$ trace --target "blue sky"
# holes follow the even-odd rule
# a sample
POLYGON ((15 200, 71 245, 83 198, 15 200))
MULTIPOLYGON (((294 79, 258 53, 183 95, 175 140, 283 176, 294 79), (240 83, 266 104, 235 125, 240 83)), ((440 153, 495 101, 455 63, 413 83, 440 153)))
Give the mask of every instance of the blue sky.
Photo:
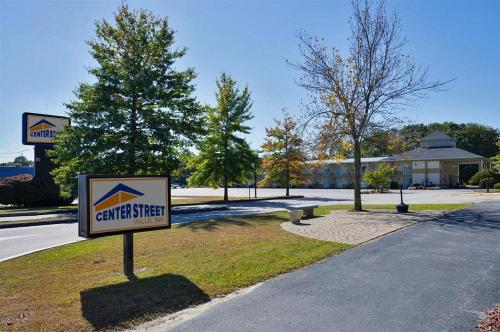
MULTIPOLYGON (((214 103, 215 81, 220 72, 226 72, 243 85, 247 84, 252 92, 254 118, 250 124, 254 129, 248 140, 256 147, 262 142, 265 127, 272 125, 272 118, 280 116, 283 106, 293 115, 301 112, 300 102, 305 93, 295 83, 299 74, 285 62, 300 60, 295 34, 301 29, 325 38, 328 44, 344 50, 348 33, 347 19, 350 13, 350 3, 345 1, 129 1, 129 6, 147 8, 161 16, 168 16, 171 27, 176 31, 176 45, 189 47, 187 55, 177 64, 180 68, 194 67, 198 74, 196 95, 202 103, 214 103)), ((32 146, 21 145, 21 113, 29 112, 65 115, 64 103, 73 99, 72 92, 78 83, 92 80, 84 68, 94 64, 84 41, 94 37, 94 21, 102 18, 111 19, 120 1, 0 1, 0 161, 11 161, 22 149, 29 160, 33 158, 32 146)), ((409 41, 406 50, 417 64, 430 66, 431 78, 443 80, 457 78, 444 92, 432 94, 412 107, 401 112, 413 122, 453 121, 458 122, 478 122, 500 128, 500 0, 481 1, 387 0, 388 9, 398 9, 404 31, 409 41)))

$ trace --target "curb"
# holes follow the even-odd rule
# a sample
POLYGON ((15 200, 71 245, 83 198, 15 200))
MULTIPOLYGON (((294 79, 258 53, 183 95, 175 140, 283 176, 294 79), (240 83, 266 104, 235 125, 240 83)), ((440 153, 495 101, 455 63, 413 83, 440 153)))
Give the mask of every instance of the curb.
MULTIPOLYGON (((214 201, 197 203, 184 203, 176 204, 172 207, 196 206, 203 205, 231 204, 236 203, 245 203, 257 201, 271 200, 284 199, 293 199, 304 198, 304 195, 293 195, 289 196, 281 196, 269 197, 246 199, 238 200, 226 202, 222 200, 218 200, 214 201)), ((1 214, 0 217, 8 217, 31 216, 42 216, 48 214, 64 213, 68 213, 77 212, 79 208, 75 207, 75 208, 62 209, 55 211, 41 212, 43 213, 35 212, 16 212, 1 214)), ((204 212, 203 210, 198 212, 204 212)))
MULTIPOLYGON (((15 222, 17 221, 10 222, 0 223, 0 229, 15 228, 22 227, 37 226, 57 224, 62 224, 77 223, 79 219, 71 217, 73 218, 62 219, 52 218, 54 219, 36 221, 28 222, 15 222)), ((210 206, 212 207, 198 208, 190 209, 186 208, 182 209, 174 209, 177 205, 172 208, 171 214, 176 215, 207 212, 227 210, 229 209, 229 205, 210 206)))
POLYGON ((190 206, 205 205, 226 204, 244 203, 260 201, 274 200, 283 199, 293 199, 304 198, 304 196, 302 195, 296 195, 292 196, 278 196, 270 197, 256 198, 248 199, 236 200, 227 202, 223 200, 219 200, 207 202, 197 203, 185 203, 175 204, 174 207, 181 206, 190 206))
POLYGON ((0 215, 0 219, 2 217, 9 217, 30 216, 42 216, 47 214, 64 213, 71 213, 75 212, 75 214, 78 210, 78 208, 71 208, 69 209, 62 209, 55 211, 41 212, 43 213, 33 212, 15 212, 3 214, 0 215))

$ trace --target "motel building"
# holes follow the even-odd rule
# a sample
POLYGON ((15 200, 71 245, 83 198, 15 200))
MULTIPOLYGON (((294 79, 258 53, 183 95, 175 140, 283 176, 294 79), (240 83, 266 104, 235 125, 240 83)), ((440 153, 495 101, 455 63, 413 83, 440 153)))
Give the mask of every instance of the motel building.
MULTIPOLYGON (((488 158, 457 148, 456 141, 441 132, 436 131, 425 137, 421 141, 418 148, 401 154, 385 157, 378 157, 362 158, 361 163, 362 173, 375 170, 384 162, 396 167, 391 181, 396 185, 405 188, 413 186, 427 186, 445 188, 452 188, 461 183, 466 183, 477 171, 491 167, 488 158)), ((314 188, 353 188, 354 170, 354 159, 337 160, 309 161, 310 166, 305 168, 307 179, 304 184, 305 187, 314 188)), ((363 188, 367 187, 367 183, 362 183, 363 188)))

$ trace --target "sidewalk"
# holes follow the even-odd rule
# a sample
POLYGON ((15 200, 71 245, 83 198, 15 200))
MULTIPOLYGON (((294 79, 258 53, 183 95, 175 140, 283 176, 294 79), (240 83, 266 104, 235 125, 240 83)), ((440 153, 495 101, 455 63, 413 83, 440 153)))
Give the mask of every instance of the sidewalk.
POLYGON ((323 217, 303 220, 300 224, 296 225, 289 222, 285 222, 281 224, 282 228, 290 232, 302 236, 327 241, 351 244, 355 245, 366 242, 392 232, 415 224, 419 222, 434 219, 444 214, 440 211, 425 211, 411 212, 403 214, 392 211, 380 210, 362 212, 341 211, 333 211, 329 214, 323 217))

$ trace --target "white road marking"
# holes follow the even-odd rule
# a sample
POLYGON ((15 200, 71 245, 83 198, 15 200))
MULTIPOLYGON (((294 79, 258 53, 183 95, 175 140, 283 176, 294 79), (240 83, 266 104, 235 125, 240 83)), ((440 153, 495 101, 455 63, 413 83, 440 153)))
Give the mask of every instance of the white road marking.
POLYGON ((8 257, 0 258, 0 262, 6 261, 11 259, 27 255, 33 253, 57 247, 82 241, 86 240, 87 239, 80 238, 74 241, 70 241, 50 246, 39 248, 34 250, 26 251, 22 253, 14 255, 8 257))
POLYGON ((0 241, 6 240, 10 240, 15 239, 27 237, 34 237, 41 236, 41 234, 32 234, 30 235, 22 235, 16 236, 4 237, 0 237, 0 241))

